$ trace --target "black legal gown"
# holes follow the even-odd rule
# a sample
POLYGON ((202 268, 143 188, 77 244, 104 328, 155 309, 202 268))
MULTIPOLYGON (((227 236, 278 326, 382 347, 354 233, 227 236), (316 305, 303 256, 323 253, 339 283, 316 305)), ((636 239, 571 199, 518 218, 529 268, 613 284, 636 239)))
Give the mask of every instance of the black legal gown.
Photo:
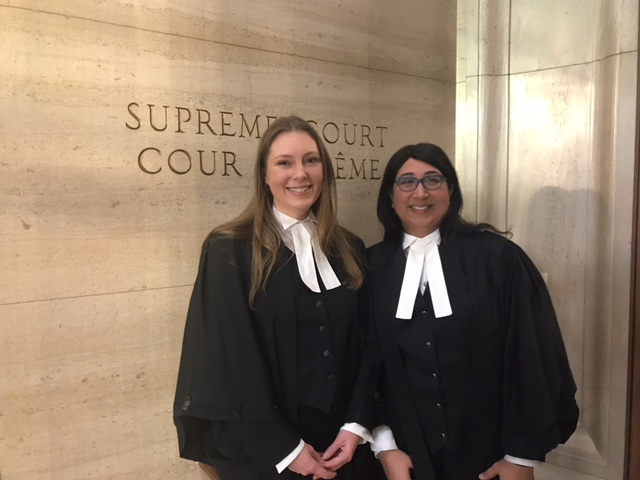
POLYGON ((413 318, 409 320, 397 319, 395 315, 406 263, 401 241, 386 241, 370 247, 367 252, 371 273, 367 287, 367 345, 347 419, 371 428, 378 424, 388 424, 392 429, 398 446, 412 457, 415 480, 472 480, 506 454, 527 459, 544 460, 545 454, 568 439, 575 429, 579 410, 574 399, 576 390, 559 327, 548 291, 538 271, 526 254, 513 242, 488 231, 454 235, 442 239, 439 249, 453 314, 443 318, 435 318, 428 288, 423 295, 417 292, 413 318))
MULTIPOLYGON (((275 466, 298 445, 300 437, 322 452, 332 442, 344 420, 350 389, 356 375, 364 341, 358 310, 358 295, 345 287, 347 276, 343 266, 334 261, 332 265, 343 286, 322 293, 336 368, 335 392, 329 413, 299 406, 297 362, 298 357, 296 300, 294 296, 296 281, 300 282, 295 256, 283 246, 279 253, 277 265, 264 290, 260 291, 253 310, 248 304, 251 264, 251 241, 214 236, 205 243, 187 317, 174 406, 174 421, 178 432, 180 456, 215 467, 222 480, 261 480, 298 478, 287 469, 278 476, 275 466)), ((360 458, 367 455, 366 450, 360 446, 356 463, 340 470, 338 478, 347 480, 359 479, 360 458)), ((364 244, 354 237, 354 242, 358 244, 364 257, 364 244)))

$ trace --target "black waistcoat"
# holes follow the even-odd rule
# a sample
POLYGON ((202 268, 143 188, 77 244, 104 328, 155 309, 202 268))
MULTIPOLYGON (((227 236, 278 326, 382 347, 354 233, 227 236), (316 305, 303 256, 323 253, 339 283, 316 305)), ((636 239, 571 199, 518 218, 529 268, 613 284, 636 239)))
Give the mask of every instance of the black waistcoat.
POLYGON ((465 408, 469 395, 469 388, 472 383, 469 378, 472 347, 472 300, 465 276, 460 265, 455 260, 446 264, 448 294, 453 310, 452 315, 435 319, 429 288, 425 289, 424 295, 418 292, 411 320, 395 319, 397 338, 413 398, 422 399, 415 403, 423 433, 431 455, 446 445, 450 450, 455 450, 464 439, 465 408))
POLYGON ((294 260, 290 265, 293 279, 295 303, 298 351, 298 403, 316 408, 327 413, 331 411, 334 404, 342 396, 345 371, 343 367, 345 365, 351 326, 353 311, 349 308, 340 308, 342 298, 346 294, 344 285, 331 290, 325 290, 318 273, 322 291, 318 294, 312 291, 303 283, 294 260))
POLYGON ((298 353, 298 404, 311 406, 325 412, 330 411, 336 385, 336 370, 330 333, 328 317, 323 292, 317 293, 310 290, 302 281, 296 268, 292 268, 295 272, 294 276, 295 306, 296 314, 298 353))

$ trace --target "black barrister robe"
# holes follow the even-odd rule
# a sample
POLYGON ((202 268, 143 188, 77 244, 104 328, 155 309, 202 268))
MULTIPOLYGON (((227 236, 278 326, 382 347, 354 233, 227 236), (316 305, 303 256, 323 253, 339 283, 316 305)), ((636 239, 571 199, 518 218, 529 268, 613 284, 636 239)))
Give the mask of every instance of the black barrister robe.
MULTIPOLYGON (((279 478, 274 466, 296 447, 301 437, 298 423, 297 358, 296 313, 292 275, 297 274, 296 258, 284 245, 280 250, 277 265, 264 290, 258 294, 254 310, 248 304, 251 262, 251 242, 214 236, 204 246, 187 317, 174 408, 174 419, 178 432, 181 457, 213 465, 225 480, 279 478)), ((344 345, 343 351, 334 351, 339 387, 335 391, 345 393, 354 380, 362 351, 363 335, 359 322, 357 294, 344 287, 347 278, 344 268, 337 262, 331 263, 343 285, 324 293, 323 298, 328 312, 329 332, 344 331, 349 337, 332 345, 344 345), (348 328, 331 328, 332 322, 351 322, 348 328)), ((334 398, 334 411, 342 422, 348 398, 334 398)), ((334 429, 337 436, 339 424, 334 429)))
MULTIPOLYGON (((455 234, 443 240, 439 249, 454 316, 435 319, 427 289, 424 316, 416 314, 412 320, 396 319, 395 314, 406 263, 401 241, 380 243, 367 250, 371 273, 367 288, 368 318, 365 353, 347 420, 356 421, 370 428, 381 422, 390 425, 399 447, 411 456, 416 480, 433 480, 432 460, 444 451, 449 462, 457 470, 448 472, 449 479, 471 480, 506 454, 527 459, 544 460, 546 453, 569 438, 576 426, 579 411, 574 398, 576 390, 556 317, 545 283, 531 261, 518 246, 500 236, 485 231, 471 234, 455 234), (415 344, 436 353, 438 388, 432 398, 423 394, 430 388, 416 388, 416 371, 407 371, 420 355, 408 350, 406 328, 413 329, 415 344), (444 420, 430 425, 424 421, 428 405, 436 405, 444 420), (467 342, 454 359, 446 356, 456 348, 455 342, 467 342), (466 299, 466 305, 456 305, 456 299, 466 299), (416 322, 434 322, 430 326, 416 322)), ((425 385, 437 377, 430 374, 424 376, 425 385)))

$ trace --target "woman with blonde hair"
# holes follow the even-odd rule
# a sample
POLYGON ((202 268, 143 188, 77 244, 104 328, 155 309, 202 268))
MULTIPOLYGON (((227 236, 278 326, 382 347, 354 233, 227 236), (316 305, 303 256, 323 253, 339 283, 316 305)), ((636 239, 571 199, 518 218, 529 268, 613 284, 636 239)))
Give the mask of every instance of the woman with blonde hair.
POLYGON ((308 122, 294 116, 276 119, 266 130, 258 148, 253 196, 245 210, 235 219, 214 229, 205 242, 188 312, 174 408, 174 419, 178 432, 181 457, 212 465, 223 480, 264 480, 280 478, 358 479, 358 463, 335 472, 325 468, 320 453, 330 445, 344 421, 350 384, 354 381, 361 351, 357 291, 363 283, 363 242, 338 224, 336 213, 336 185, 331 159, 318 134, 308 122))

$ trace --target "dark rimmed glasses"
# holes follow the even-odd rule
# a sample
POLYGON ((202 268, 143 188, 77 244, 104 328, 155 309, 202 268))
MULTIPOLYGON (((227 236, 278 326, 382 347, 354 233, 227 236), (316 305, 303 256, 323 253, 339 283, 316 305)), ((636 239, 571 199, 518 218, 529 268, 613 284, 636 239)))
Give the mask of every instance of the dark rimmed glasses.
POLYGON ((420 183, 427 190, 438 190, 446 180, 445 175, 431 174, 419 179, 420 178, 410 176, 396 178, 394 182, 402 192, 414 192, 420 183))

